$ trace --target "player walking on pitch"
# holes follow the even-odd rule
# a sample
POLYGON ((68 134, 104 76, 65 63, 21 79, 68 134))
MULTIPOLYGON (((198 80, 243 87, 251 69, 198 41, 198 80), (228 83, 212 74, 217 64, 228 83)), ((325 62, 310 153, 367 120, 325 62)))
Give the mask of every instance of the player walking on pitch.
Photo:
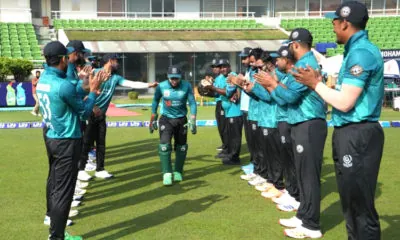
POLYGON ((159 154, 163 175, 163 184, 166 186, 172 185, 172 180, 179 182, 183 180, 183 169, 186 158, 188 146, 187 141, 187 131, 189 127, 193 135, 197 133, 196 122, 197 107, 192 88, 189 82, 182 80, 182 72, 177 66, 171 66, 168 70, 168 80, 164 81, 158 85, 155 91, 152 106, 152 113, 149 127, 151 133, 158 129, 157 122, 157 108, 162 98, 162 107, 163 111, 159 121, 160 128, 159 133, 160 137, 159 154), (174 148, 176 156, 174 170, 172 170, 171 158, 172 148, 171 139, 174 138, 174 148), (189 102, 190 110, 190 120, 187 119, 187 102, 189 102))

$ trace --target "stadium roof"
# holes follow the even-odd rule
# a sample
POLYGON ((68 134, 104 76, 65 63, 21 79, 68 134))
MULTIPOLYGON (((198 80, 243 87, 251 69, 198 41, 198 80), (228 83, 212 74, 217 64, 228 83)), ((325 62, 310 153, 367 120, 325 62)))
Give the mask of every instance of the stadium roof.
POLYGON ((281 41, 277 40, 234 40, 230 41, 84 41, 85 47, 90 49, 95 53, 99 52, 104 53, 102 52, 141 53, 184 52, 239 52, 245 47, 261 47, 266 50, 275 51, 281 46, 281 41))

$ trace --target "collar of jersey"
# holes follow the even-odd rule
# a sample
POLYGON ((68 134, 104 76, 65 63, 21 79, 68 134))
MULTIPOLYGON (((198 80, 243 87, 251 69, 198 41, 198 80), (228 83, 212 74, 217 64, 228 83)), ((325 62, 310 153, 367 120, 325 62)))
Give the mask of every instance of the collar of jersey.
POLYGON ((313 56, 313 53, 314 52, 310 51, 306 53, 297 61, 299 62, 303 60, 312 56, 313 56))
POLYGON ((368 38, 368 32, 365 30, 361 30, 356 33, 352 35, 348 41, 345 46, 344 56, 345 58, 347 54, 352 45, 356 44, 360 39, 368 38))
POLYGON ((55 74, 61 78, 65 78, 66 77, 66 73, 65 72, 58 69, 59 68, 51 67, 47 67, 46 70, 50 72, 55 74))

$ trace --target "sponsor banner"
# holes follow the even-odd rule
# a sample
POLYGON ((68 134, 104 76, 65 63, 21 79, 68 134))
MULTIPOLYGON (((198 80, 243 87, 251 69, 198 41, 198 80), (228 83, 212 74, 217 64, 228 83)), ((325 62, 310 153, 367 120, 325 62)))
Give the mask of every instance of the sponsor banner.
POLYGON ((217 126, 217 124, 216 120, 197 120, 196 125, 199 126, 217 126))
POLYGON ((32 94, 32 86, 31 82, 25 82, 15 83, 11 82, 7 83, 0 83, 0 107, 18 107, 33 106, 35 105, 35 101, 32 94))
POLYGON ((380 121, 380 123, 383 129, 384 128, 390 128, 391 126, 391 122, 387 121, 380 121))
MULTIPOLYGON (((2 123, 0 121, 0 129, 16 129, 39 128, 43 128, 45 124, 42 122, 22 122, 2 123)), ((148 127, 150 122, 148 121, 115 121, 111 122, 107 122, 107 127, 114 128, 124 128, 131 127, 133 128, 148 127)), ((196 122, 197 126, 202 127, 213 127, 217 126, 216 120, 197 120, 196 122)), ((400 128, 400 120, 398 121, 380 121, 381 126, 384 128, 388 128, 393 127, 400 128)), ((328 127, 333 127, 332 121, 328 119, 327 124, 328 127)))
POLYGON ((393 59, 400 58, 400 49, 393 49, 391 50, 381 50, 382 57, 385 59, 393 59))
POLYGON ((392 121, 391 123, 392 127, 400 128, 400 121, 392 121))
POLYGON ((31 123, 31 128, 43 128, 45 125, 45 123, 41 122, 31 122, 30 125, 31 123))
POLYGON ((107 127, 113 127, 117 128, 128 127, 142 127, 143 125, 144 124, 140 121, 119 121, 115 122, 107 122, 107 127))

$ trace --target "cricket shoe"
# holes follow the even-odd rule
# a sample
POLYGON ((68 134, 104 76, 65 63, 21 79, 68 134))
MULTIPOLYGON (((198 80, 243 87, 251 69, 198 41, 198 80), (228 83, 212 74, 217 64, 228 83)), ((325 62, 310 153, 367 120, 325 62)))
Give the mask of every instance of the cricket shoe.
MULTIPOLYGON (((44 222, 43 223, 48 226, 50 226, 51 222, 51 221, 50 217, 46 215, 44 219, 44 222)), ((71 226, 73 224, 72 220, 68 219, 67 220, 66 226, 71 226)))
POLYGON ((290 228, 296 228, 302 225, 302 220, 299 219, 295 216, 291 217, 293 218, 287 219, 279 219, 279 224, 285 227, 290 228))
POLYGON ((284 232, 285 236, 292 238, 299 239, 303 239, 308 238, 315 239, 322 238, 323 236, 320 230, 311 230, 301 226, 299 226, 293 229, 285 229, 284 232))
POLYGON ((89 183, 88 182, 84 182, 79 180, 77 180, 76 184, 76 188, 84 189, 88 187, 89 183))
POLYGON ((75 195, 74 193, 73 200, 79 201, 83 200, 83 195, 75 195))
POLYGON ((75 190, 74 195, 84 195, 87 191, 85 189, 81 189, 76 187, 75 190))
POLYGON ((73 217, 78 215, 79 213, 79 211, 74 209, 71 209, 69 212, 69 217, 73 217))
POLYGON ((260 176, 258 176, 252 180, 248 181, 248 184, 252 186, 254 186, 262 184, 268 181, 260 176))
POLYGON ((254 174, 255 173, 251 173, 249 174, 245 174, 240 176, 241 179, 247 181, 251 181, 255 179, 258 175, 254 174))
POLYGON ((81 201, 72 201, 71 204, 71 209, 73 207, 77 207, 81 205, 81 201))
POLYGON ((85 171, 82 170, 78 172, 78 180, 83 181, 88 181, 92 179, 92 176, 91 176, 85 171))
POLYGON ((172 173, 164 173, 163 176, 163 185, 166 186, 171 186, 172 184, 172 173))
POLYGON ((263 183, 255 186, 255 188, 256 190, 262 192, 268 191, 272 186, 273 188, 273 184, 266 182, 263 183))
POLYGON ((291 202, 286 204, 277 204, 277 209, 284 212, 293 212, 297 211, 300 205, 300 202, 298 202, 295 200, 291 202))
POLYGON ((268 191, 264 192, 261 193, 261 195, 265 198, 266 198, 270 199, 279 197, 283 194, 282 190, 279 190, 274 187, 273 185, 268 191))
POLYGON ((85 171, 89 171, 89 172, 91 171, 95 171, 97 167, 97 164, 89 160, 86 164, 85 167, 85 171))
POLYGON ((96 178, 107 179, 111 178, 114 176, 105 170, 102 171, 96 171, 95 176, 96 178))

